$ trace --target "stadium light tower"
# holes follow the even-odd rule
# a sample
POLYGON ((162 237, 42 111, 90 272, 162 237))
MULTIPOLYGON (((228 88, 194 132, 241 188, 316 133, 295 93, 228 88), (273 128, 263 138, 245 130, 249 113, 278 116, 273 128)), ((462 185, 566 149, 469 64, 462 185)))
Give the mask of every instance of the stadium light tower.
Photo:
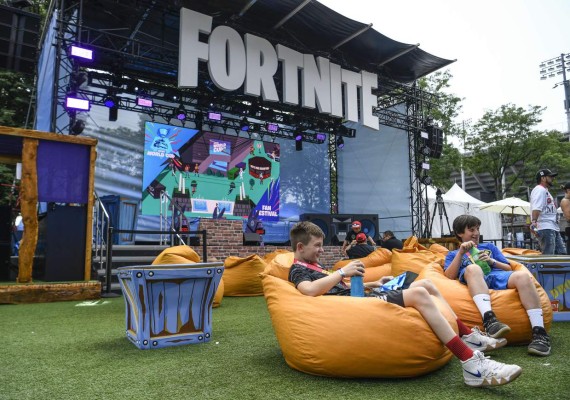
POLYGON ((554 89, 560 85, 563 85, 565 95, 564 104, 567 120, 567 134, 570 141, 570 83, 567 78, 566 72, 570 72, 570 53, 566 54, 562 54, 558 57, 545 61, 540 64, 541 81, 549 78, 553 78, 562 75, 562 81, 555 84, 554 89))

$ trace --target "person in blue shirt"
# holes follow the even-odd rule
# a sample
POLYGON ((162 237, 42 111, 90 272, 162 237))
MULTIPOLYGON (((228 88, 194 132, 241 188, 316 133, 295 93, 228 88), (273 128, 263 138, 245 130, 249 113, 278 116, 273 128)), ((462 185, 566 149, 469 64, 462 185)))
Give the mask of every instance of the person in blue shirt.
POLYGON ((539 297, 530 274, 526 271, 512 271, 510 264, 500 250, 493 243, 479 243, 481 222, 477 217, 470 215, 460 215, 453 221, 453 229, 456 236, 461 242, 459 249, 449 252, 446 257, 444 267, 444 274, 451 279, 457 279, 463 284, 467 285, 471 296, 482 316, 486 333, 493 338, 502 338, 512 330, 509 326, 499 321, 493 312, 488 289, 501 290, 516 288, 522 304, 526 310, 532 327, 533 337, 528 347, 529 354, 541 356, 546 356, 550 354, 551 348, 550 339, 544 327, 544 321, 539 297), (486 262, 490 268, 487 274, 483 271, 483 268, 475 263, 469 251, 475 247, 479 250, 479 259, 486 262))

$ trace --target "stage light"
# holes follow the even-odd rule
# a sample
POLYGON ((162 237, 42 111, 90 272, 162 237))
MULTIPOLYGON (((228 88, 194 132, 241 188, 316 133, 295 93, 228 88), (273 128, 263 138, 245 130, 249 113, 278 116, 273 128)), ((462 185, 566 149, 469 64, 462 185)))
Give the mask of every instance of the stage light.
POLYGON ((247 118, 245 117, 241 119, 240 126, 240 130, 243 131, 248 131, 249 129, 249 122, 247 118))
POLYGON ((428 147, 430 146, 422 145, 419 150, 420 153, 425 156, 429 156, 431 152, 431 149, 428 147))
POLYGON ((174 115, 177 119, 182 121, 182 120, 186 119, 187 114, 184 105, 181 103, 178 108, 174 111, 174 115))
POLYGON ((73 45, 70 48, 70 55, 74 57, 80 58, 86 60, 93 60, 93 51, 88 49, 73 45))
POLYGON ((432 183, 432 178, 430 176, 426 175, 425 175, 420 178, 420 182, 425 185, 431 185, 432 183))
POLYGON ((85 121, 82 119, 75 119, 71 121, 70 130, 70 134, 76 136, 74 135, 78 135, 82 133, 86 125, 85 121))
POLYGON ((316 139, 319 141, 323 141, 323 143, 326 139, 326 134, 321 133, 317 133, 316 135, 316 139))
POLYGON ((278 132, 279 128, 279 125, 274 123, 267 123, 266 126, 267 131, 273 133, 278 132))
POLYGON ((195 113, 194 121, 195 123, 195 129, 200 130, 202 130, 203 126, 203 113, 199 111, 195 113))
POLYGON ((86 72, 82 71, 75 71, 70 74, 70 83, 69 81, 70 90, 74 91, 85 88, 88 80, 88 75, 86 72))
POLYGON ((303 137, 302 133, 298 132, 297 132, 295 137, 295 141, 296 147, 295 146, 296 151, 302 151, 303 147, 303 140, 302 142, 303 137))
POLYGON ((337 146, 339 149, 343 149, 344 147, 344 139, 342 137, 338 137, 336 142, 337 146))
POLYGON ((137 97, 136 100, 137 105, 143 107, 149 107, 149 108, 153 107, 153 101, 152 99, 148 99, 137 97))
POLYGON ((67 97, 66 98, 66 108, 69 110, 74 110, 89 111, 90 109, 90 102, 87 100, 69 96, 67 97))
POLYGON ((222 120, 222 115, 221 113, 213 112, 208 112, 207 116, 208 120, 214 121, 218 121, 218 122, 222 120))
POLYGON ((119 102, 118 101, 117 97, 113 95, 107 95, 104 100, 104 105, 109 108, 113 108, 117 106, 119 102))
POLYGON ((421 130, 420 133, 420 137, 423 139, 429 139, 429 135, 428 132, 421 130))

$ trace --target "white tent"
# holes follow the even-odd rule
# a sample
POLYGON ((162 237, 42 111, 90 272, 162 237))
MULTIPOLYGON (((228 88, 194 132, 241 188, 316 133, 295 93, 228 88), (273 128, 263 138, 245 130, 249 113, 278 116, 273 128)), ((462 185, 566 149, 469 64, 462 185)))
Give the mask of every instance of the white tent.
MULTIPOLYGON (((431 238, 438 238, 442 235, 449 235, 455 218, 460 215, 466 214, 478 217, 481 221, 481 234, 484 240, 500 240, 502 237, 502 230, 500 214, 487 212, 479 210, 478 206, 486 203, 475 198, 464 191, 455 183, 446 193, 442 194, 443 203, 445 210, 438 208, 436 200, 436 190, 430 186, 426 186, 429 211, 429 222, 431 225, 431 238), (447 219, 449 223, 449 229, 447 224, 447 219), (445 214, 448 215, 446 220, 445 214), (440 217, 440 210, 442 215, 440 217)), ((496 244, 500 247, 500 242, 496 244)))

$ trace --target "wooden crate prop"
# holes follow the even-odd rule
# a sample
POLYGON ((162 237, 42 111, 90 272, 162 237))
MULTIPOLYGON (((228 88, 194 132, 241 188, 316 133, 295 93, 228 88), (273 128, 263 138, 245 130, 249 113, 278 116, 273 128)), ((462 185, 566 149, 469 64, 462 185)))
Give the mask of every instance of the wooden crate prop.
POLYGON ((132 266, 118 268, 120 282, 126 305, 126 337, 141 349, 150 349, 207 342, 211 340, 212 328, 212 304, 224 270, 223 264, 218 262, 173 265, 132 266))
POLYGON ((564 255, 546 255, 538 254, 536 255, 524 255, 520 256, 510 255, 505 255, 508 259, 516 261, 526 266, 528 270, 532 273, 548 295, 552 305, 554 321, 570 321, 570 256, 564 255))

